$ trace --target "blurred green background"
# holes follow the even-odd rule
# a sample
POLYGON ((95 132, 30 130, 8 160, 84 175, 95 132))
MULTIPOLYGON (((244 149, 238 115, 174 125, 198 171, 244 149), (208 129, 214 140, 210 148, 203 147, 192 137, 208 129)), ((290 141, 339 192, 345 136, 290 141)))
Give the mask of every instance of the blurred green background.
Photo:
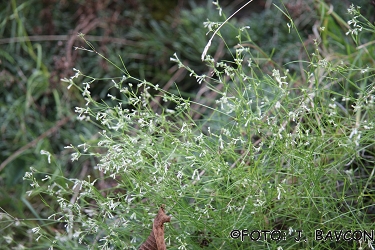
MULTIPOLYGON (((161 0, 157 1, 116 0, 91 1, 77 0, 11 0, 0 2, 0 137, 0 208, 6 211, 12 216, 19 219, 38 218, 45 216, 44 210, 49 201, 42 202, 41 199, 28 199, 26 193, 29 189, 28 183, 23 182, 22 178, 31 166, 47 173, 58 171, 67 178, 90 174, 95 177, 101 174, 90 167, 95 165, 94 159, 81 157, 79 161, 71 162, 70 157, 72 151, 63 147, 71 144, 78 145, 88 140, 95 141, 99 128, 89 122, 78 121, 74 112, 75 107, 85 106, 85 100, 76 88, 67 89, 67 84, 60 81, 64 76, 68 78, 74 74, 73 68, 79 69, 82 73, 100 78, 121 77, 121 72, 94 53, 74 49, 74 47, 88 47, 76 35, 83 32, 99 53, 121 66, 121 56, 130 74, 158 85, 170 91, 176 91, 173 82, 177 84, 180 92, 187 97, 192 97, 200 89, 195 80, 189 77, 186 71, 180 69, 169 59, 175 53, 199 74, 207 72, 208 68, 200 61, 201 54, 209 38, 202 23, 208 20, 222 22, 226 18, 219 16, 217 11, 210 1, 161 0), (41 149, 51 153, 53 164, 49 164, 46 155, 41 154, 41 149)), ((237 26, 249 24, 252 38, 261 48, 258 53, 273 54, 273 61, 282 64, 298 58, 298 50, 292 49, 299 40, 288 35, 287 21, 280 11, 272 7, 273 2, 280 5, 281 1, 256 0, 239 13, 230 23, 237 26)), ((312 31, 312 25, 319 17, 313 0, 282 0, 301 32, 302 38, 307 40, 312 31)), ((370 0, 354 1, 333 1, 325 1, 334 6, 334 10, 344 16, 350 3, 363 6, 364 13, 370 21, 374 21, 374 10, 370 0)), ((105 99, 112 82, 103 80, 91 88, 92 96, 98 99, 105 99)), ((227 17, 247 1, 220 1, 227 17)), ((220 43, 220 39, 215 39, 209 53, 213 55, 217 53, 222 59, 231 56, 220 43)), ((236 45, 235 33, 230 29, 224 28, 221 32, 227 43, 229 49, 236 45)), ((27 240, 27 231, 21 226, 18 231, 14 231, 14 239, 27 240)), ((15 218, 11 224, 8 220, 0 225, 0 231, 17 222, 15 218)))

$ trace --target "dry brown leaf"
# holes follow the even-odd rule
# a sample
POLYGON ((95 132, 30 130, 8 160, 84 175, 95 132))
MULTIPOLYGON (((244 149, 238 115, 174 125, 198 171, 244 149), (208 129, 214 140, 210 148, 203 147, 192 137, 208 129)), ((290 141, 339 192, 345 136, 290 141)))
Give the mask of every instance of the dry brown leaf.
POLYGON ((170 222, 171 218, 171 217, 166 215, 164 211, 164 206, 166 205, 162 205, 159 210, 158 213, 155 218, 153 224, 153 228, 150 234, 150 235, 144 243, 140 246, 139 250, 166 250, 166 248, 164 236, 164 223, 166 222, 170 222))

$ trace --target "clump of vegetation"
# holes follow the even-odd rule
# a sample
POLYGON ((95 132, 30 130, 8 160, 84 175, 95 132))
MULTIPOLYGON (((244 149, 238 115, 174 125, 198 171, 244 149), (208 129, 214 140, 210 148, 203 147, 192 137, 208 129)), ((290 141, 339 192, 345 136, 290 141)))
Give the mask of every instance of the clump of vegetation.
MULTIPOLYGON (((178 83, 172 92, 154 83, 133 76, 121 56, 118 64, 107 58, 81 34, 86 46, 82 51, 99 57, 120 72, 119 76, 99 78, 75 68, 75 75, 63 79, 69 89, 77 88, 86 102, 74 108, 78 119, 95 125, 101 130, 95 138, 91 137, 80 144, 67 143, 65 149, 72 151, 71 160, 91 159, 79 177, 66 177, 55 156, 46 150, 40 152, 55 171, 40 170, 34 165, 23 177, 33 186, 27 193, 28 199, 55 200, 54 204, 45 202, 46 207, 36 226, 31 229, 32 244, 53 249, 118 249, 137 249, 148 237, 158 208, 162 203, 172 218, 170 223, 164 224, 166 249, 196 249, 202 247, 213 249, 276 249, 317 248, 321 249, 372 248, 371 242, 352 234, 349 241, 327 237, 328 232, 350 229, 370 233, 374 226, 374 160, 375 154, 374 131, 374 69, 371 65, 374 60, 373 41, 375 26, 362 16, 359 8, 351 6, 348 10, 352 20, 345 22, 321 0, 316 7, 321 19, 313 25, 314 35, 309 44, 305 43, 292 18, 282 5, 273 7, 287 20, 283 24, 288 34, 300 40, 300 58, 290 59, 289 63, 274 60, 252 39, 252 26, 229 23, 225 27, 235 34, 236 44, 227 48, 230 60, 210 51, 202 57, 209 69, 205 72, 197 71, 194 65, 187 65, 182 55, 176 53, 169 59, 189 74, 200 88, 193 100, 179 91, 178 83), (102 101, 92 95, 92 88, 103 82, 111 86, 102 101), (256 229, 283 234, 263 234, 261 238, 254 241, 256 229), (95 170, 96 176, 86 174, 90 164, 95 170), (315 239, 315 232, 323 232, 324 240, 315 239)), ((219 52, 225 48, 227 38, 218 29, 227 18, 219 16, 221 22, 206 21, 209 34, 216 32, 217 47, 219 52)), ((14 242, 11 232, 5 230, 4 239, 14 242)), ((5 220, 21 223, 5 212, 5 220)), ((220 13, 220 5, 214 2, 220 13)))

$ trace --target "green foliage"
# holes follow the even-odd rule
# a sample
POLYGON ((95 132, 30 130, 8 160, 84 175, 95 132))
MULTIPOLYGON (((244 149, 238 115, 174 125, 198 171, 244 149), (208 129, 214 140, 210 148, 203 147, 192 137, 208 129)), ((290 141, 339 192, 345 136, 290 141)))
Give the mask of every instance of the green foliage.
MULTIPOLYGON (((266 15, 265 24, 274 16, 279 22, 280 43, 300 43, 298 50, 288 51, 286 46, 276 46, 271 42, 263 46, 262 31, 271 32, 270 24, 263 26, 251 23, 231 21, 220 30, 205 58, 203 67, 198 61, 205 44, 205 32, 199 26, 202 18, 211 35, 221 24, 204 19, 203 7, 181 13, 181 25, 173 32, 168 30, 167 23, 150 22, 153 33, 139 33, 134 30, 128 36, 139 40, 141 54, 148 55, 152 65, 169 53, 170 61, 187 72, 205 94, 191 101, 176 83, 175 89, 165 90, 159 83, 164 77, 155 76, 155 83, 134 77, 134 72, 139 66, 139 74, 147 78, 150 64, 130 64, 131 59, 111 54, 107 57, 96 44, 81 36, 87 44, 78 51, 90 58, 95 57, 112 67, 105 76, 76 67, 74 75, 61 80, 76 99, 67 94, 48 93, 49 85, 41 60, 35 60, 38 71, 25 81, 25 96, 15 90, 3 107, 15 102, 15 117, 7 117, 3 108, 2 115, 8 124, 15 123, 24 113, 29 115, 19 121, 29 133, 44 129, 38 107, 50 108, 49 117, 60 119, 74 110, 81 125, 62 131, 64 150, 45 141, 38 143, 31 153, 38 154, 31 167, 25 155, 12 162, 21 168, 32 167, 23 176, 32 189, 23 186, 20 202, 13 205, 22 215, 25 205, 30 210, 17 220, 9 211, 3 211, 1 221, 3 225, 1 241, 14 247, 64 249, 137 249, 147 237, 152 227, 152 220, 161 204, 165 204, 167 212, 173 216, 171 222, 165 225, 167 249, 197 249, 205 246, 209 249, 327 249, 370 248, 371 243, 356 241, 314 240, 314 230, 365 230, 369 232, 374 228, 374 98, 374 50, 372 45, 374 26, 353 6, 348 10, 352 20, 347 23, 323 2, 316 1, 315 8, 320 25, 314 24, 315 37, 307 43, 297 24, 282 4, 272 7, 266 15), (266 240, 252 241, 247 237, 242 241, 234 235, 242 230, 282 230, 287 240, 266 240), (66 167, 56 150, 71 154, 71 169, 66 167), (224 57, 213 58, 221 40, 228 51, 224 57), (300 230, 307 239, 297 242, 293 239, 300 230), (162 36, 169 32, 169 36, 182 39, 169 41, 162 36), (18 239, 28 231, 29 241, 18 239), (163 46, 169 43, 175 55, 163 46), (158 49, 150 51, 156 43, 158 49)), ((2 173, 20 179, 19 168, 8 168, 2 173)), ((7 135, 20 140, 28 132, 7 135)), ((1 208, 12 196, 5 194, 1 208)), ((17 182, 9 180, 8 185, 17 182)))

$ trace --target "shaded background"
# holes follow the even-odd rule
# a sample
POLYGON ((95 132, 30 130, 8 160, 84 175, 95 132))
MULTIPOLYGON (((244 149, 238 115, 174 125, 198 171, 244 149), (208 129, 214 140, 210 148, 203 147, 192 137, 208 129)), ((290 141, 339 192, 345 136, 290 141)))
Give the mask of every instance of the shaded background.
MULTIPOLYGON (((171 92, 177 91, 174 82, 182 94, 188 98, 194 98, 201 87, 194 79, 189 77, 186 71, 177 67, 169 58, 176 52, 183 62, 193 68, 200 75, 209 70, 200 60, 200 56, 209 38, 202 24, 208 20, 222 22, 225 18, 219 17, 217 11, 210 1, 161 0, 157 1, 115 0, 91 1, 69 0, 11 0, 0 3, 0 201, 0 207, 18 219, 39 218, 46 216, 45 206, 40 199, 28 199, 26 193, 29 189, 28 184, 21 179, 31 166, 45 172, 54 172, 57 165, 64 171, 65 176, 73 178, 90 174, 99 178, 101 173, 90 168, 96 164, 93 158, 81 157, 78 162, 71 162, 70 155, 71 151, 63 147, 71 144, 78 145, 87 140, 95 142, 99 129, 93 123, 76 121, 75 107, 85 106, 85 101, 76 88, 67 89, 67 84, 60 81, 64 77, 68 78, 74 74, 73 67, 79 69, 82 73, 99 78, 121 77, 121 72, 96 54, 74 49, 76 47, 88 47, 77 35, 80 31, 93 44, 97 51, 118 65, 121 65, 120 56, 131 75, 157 84, 171 92), (41 155, 40 150, 47 150, 54 156, 50 165, 45 155, 41 155)), ((239 13, 230 23, 238 27, 249 25, 252 39, 261 47, 264 52, 269 54, 276 48, 273 58, 276 62, 282 64, 298 59, 299 51, 295 46, 300 43, 299 37, 288 34, 287 19, 271 4, 281 2, 266 0, 255 0, 250 5, 239 13)), ((305 41, 309 40, 314 22, 319 18, 315 9, 313 0, 289 0, 282 1, 293 18, 305 41)), ((374 22, 374 8, 370 0, 336 1, 325 1, 334 6, 334 10, 344 16, 350 3, 363 6, 364 15, 374 22)), ((92 96, 98 100, 105 99, 112 82, 104 79, 95 83, 91 90, 92 96)), ((223 59, 231 57, 221 40, 215 38, 209 53, 223 59)), ((247 1, 220 1, 227 17, 247 1)), ((224 27, 221 33, 225 37, 229 50, 236 45, 235 34, 231 28, 224 27)), ((13 233, 23 241, 27 240, 27 232, 21 227, 13 233)), ((5 240, 1 237, 0 244, 5 240)))

